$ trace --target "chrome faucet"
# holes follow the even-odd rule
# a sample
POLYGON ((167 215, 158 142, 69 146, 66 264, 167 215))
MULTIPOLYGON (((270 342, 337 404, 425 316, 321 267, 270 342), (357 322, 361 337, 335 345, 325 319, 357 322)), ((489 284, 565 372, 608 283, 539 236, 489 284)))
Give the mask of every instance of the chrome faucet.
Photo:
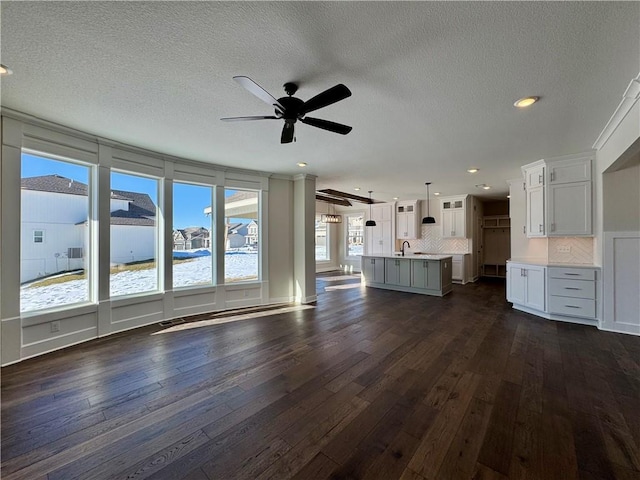
POLYGON ((404 241, 402 244, 401 250, 403 258, 405 255, 405 251, 404 248, 406 243, 409 248, 410 248, 410 245, 408 241, 404 241))

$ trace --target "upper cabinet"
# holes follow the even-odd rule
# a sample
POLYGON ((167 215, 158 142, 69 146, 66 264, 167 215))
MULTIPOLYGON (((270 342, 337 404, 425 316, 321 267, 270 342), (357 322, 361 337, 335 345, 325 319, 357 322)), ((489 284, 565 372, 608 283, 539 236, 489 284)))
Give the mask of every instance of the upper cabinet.
POLYGON ((592 219, 592 182, 593 154, 582 154, 539 161, 522 167, 527 202, 526 231, 528 237, 577 236, 593 236, 592 219))
POLYGON ((441 197, 442 238, 466 238, 468 230, 467 225, 468 222, 467 217, 469 195, 452 197, 441 197))
POLYGON ((421 221, 419 205, 420 205, 418 200, 412 200, 408 201, 401 201, 396 204, 396 237, 399 239, 413 239, 421 237, 420 224, 421 221))

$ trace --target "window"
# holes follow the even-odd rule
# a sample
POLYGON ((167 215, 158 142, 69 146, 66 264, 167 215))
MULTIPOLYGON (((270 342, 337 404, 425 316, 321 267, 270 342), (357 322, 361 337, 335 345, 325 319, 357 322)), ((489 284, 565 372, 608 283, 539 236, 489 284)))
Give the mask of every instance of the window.
POLYGON ((213 242, 212 213, 213 187, 174 182, 173 194, 173 288, 209 285, 213 285, 213 242))
POLYGON ((321 215, 316 215, 315 220, 315 261, 326 261, 330 260, 329 245, 329 240, 327 224, 321 221, 321 215))
POLYGON ((347 257, 360 256, 363 254, 363 243, 364 239, 363 232, 363 214, 358 214, 356 215, 347 215, 347 222, 346 220, 347 228, 347 257))
POLYGON ((225 283, 230 283, 255 280, 259 280, 259 252, 260 240, 259 217, 260 208, 259 193, 256 191, 225 189, 225 221, 226 225, 224 242, 225 248, 225 283))
POLYGON ((86 251, 90 248, 89 195, 91 188, 89 183, 91 167, 69 160, 38 153, 24 151, 21 156, 21 182, 20 309, 22 313, 76 304, 90 301, 90 294, 88 269, 90 264, 87 257, 70 255, 75 248, 86 251))
POLYGON ((111 249, 110 296, 120 296, 155 291, 159 289, 157 264, 159 229, 157 218, 157 202, 159 187, 159 180, 130 174, 111 172, 110 226, 111 249))

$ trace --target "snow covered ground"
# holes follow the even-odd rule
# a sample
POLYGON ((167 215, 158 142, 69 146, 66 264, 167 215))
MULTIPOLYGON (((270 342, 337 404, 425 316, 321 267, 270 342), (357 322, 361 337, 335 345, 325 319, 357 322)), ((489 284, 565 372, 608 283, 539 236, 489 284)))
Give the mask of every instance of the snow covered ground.
MULTIPOLYGON (((34 287, 27 285, 21 287, 21 303, 20 308, 22 312, 31 311, 87 301, 88 295, 88 281, 84 280, 76 280, 48 286, 34 287)), ((112 274, 110 288, 111 296, 127 295, 155 290, 157 286, 157 270, 153 268, 147 270, 125 271, 112 274)), ((191 261, 177 264, 173 266, 174 288, 193 286, 200 284, 211 284, 212 272, 212 256, 198 256, 191 261)), ((256 252, 239 251, 237 252, 227 252, 225 256, 225 278, 230 279, 242 279, 248 277, 257 278, 258 266, 258 256, 256 252)))

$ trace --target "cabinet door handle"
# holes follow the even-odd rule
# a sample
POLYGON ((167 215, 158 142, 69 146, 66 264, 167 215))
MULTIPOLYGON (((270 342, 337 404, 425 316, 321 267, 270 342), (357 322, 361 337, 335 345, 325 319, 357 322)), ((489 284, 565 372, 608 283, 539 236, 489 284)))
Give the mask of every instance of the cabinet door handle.
POLYGON ((543 176, 541 173, 539 176, 539 184, 543 184, 543 176))
POLYGON ((539 226, 539 232, 543 232, 543 226, 541 223, 539 226))
POLYGON ((564 274, 570 276, 580 276, 580 274, 576 273, 569 273, 565 272, 564 274))
POLYGON ((527 225, 523 226, 523 234, 526 234, 526 226, 527 225))
POLYGON ((550 228, 551 231, 555 231, 555 223, 551 223, 550 228))
POLYGON ((565 305, 565 307, 570 308, 579 309, 582 307, 578 306, 570 305, 565 305))
POLYGON ((573 287, 564 287, 565 289, 572 290, 581 290, 581 288, 573 287))
POLYGON ((556 173, 552 172, 550 174, 550 181, 552 181, 552 183, 555 179, 555 174, 556 173))

